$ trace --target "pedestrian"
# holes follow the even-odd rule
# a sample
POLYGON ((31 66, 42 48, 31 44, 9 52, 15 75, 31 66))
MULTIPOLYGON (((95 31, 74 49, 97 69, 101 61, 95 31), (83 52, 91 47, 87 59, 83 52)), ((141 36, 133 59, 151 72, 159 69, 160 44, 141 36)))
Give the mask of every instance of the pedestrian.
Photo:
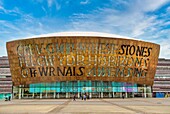
POLYGON ((11 96, 9 96, 9 102, 11 100, 11 96))
POLYGON ((122 97, 124 100, 125 95, 123 93, 122 97))
POLYGON ((86 95, 84 93, 84 101, 86 101, 86 95))
POLYGON ((81 100, 83 100, 83 97, 85 96, 81 96, 81 100))
POLYGON ((76 96, 74 94, 73 99, 73 101, 76 101, 76 96))
POLYGON ((89 93, 87 96, 87 99, 91 99, 89 97, 89 93))
POLYGON ((80 93, 80 99, 82 99, 82 95, 80 93))

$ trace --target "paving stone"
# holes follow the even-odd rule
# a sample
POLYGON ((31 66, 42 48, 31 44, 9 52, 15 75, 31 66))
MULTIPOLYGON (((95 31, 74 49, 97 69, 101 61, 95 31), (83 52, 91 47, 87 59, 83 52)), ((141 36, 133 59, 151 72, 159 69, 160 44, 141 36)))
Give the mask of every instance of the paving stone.
POLYGON ((0 101, 0 114, 57 114, 97 114, 95 113, 102 114, 150 114, 154 113, 159 114, 169 114, 170 112, 170 99, 168 98, 163 98, 159 99, 155 98, 130 98, 126 99, 92 99, 85 101, 79 100, 81 99, 76 99, 76 102, 71 99, 40 99, 22 100, 2 101, 0 101))

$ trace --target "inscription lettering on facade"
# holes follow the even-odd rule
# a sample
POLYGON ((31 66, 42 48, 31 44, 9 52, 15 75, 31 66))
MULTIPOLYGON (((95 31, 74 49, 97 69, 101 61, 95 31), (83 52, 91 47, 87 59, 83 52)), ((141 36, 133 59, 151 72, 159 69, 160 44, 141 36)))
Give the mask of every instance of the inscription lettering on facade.
POLYGON ((140 83, 144 83, 150 85, 154 82, 152 82, 155 72, 159 53, 159 45, 146 42, 131 40, 108 38, 88 37, 90 38, 76 37, 64 37, 60 38, 56 37, 49 38, 42 38, 21 40, 9 42, 7 43, 7 47, 13 80, 15 85, 24 84, 35 83, 40 81, 45 82, 46 80, 51 81, 57 81, 57 79, 60 81, 69 79, 70 80, 84 80, 89 79, 100 80, 123 81, 140 83))

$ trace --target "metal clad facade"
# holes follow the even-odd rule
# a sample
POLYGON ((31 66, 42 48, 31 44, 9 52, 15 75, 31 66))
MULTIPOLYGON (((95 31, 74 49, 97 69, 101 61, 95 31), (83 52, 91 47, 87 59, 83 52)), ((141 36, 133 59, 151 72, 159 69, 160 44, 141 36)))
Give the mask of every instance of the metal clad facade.
POLYGON ((89 80, 96 81, 100 80, 105 81, 109 81, 126 82, 142 84, 151 85, 153 84, 159 54, 160 46, 156 44, 147 42, 129 39, 117 38, 96 37, 84 36, 55 36, 51 37, 34 38, 21 40, 12 41, 7 43, 7 47, 8 55, 12 77, 13 84, 16 86, 19 85, 24 85, 34 83, 47 82, 66 81, 89 80))

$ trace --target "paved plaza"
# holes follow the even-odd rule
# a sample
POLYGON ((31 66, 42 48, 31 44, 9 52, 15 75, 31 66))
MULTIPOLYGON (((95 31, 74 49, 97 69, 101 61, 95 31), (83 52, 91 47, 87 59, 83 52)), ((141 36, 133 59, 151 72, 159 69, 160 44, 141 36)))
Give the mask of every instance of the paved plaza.
POLYGON ((50 114, 57 114, 55 113, 64 114, 94 114, 96 113, 105 114, 109 113, 122 114, 170 114, 170 98, 130 98, 126 99, 92 99, 85 101, 79 100, 81 99, 76 99, 76 102, 71 99, 38 99, 24 100, 0 101, 0 114, 50 114))

